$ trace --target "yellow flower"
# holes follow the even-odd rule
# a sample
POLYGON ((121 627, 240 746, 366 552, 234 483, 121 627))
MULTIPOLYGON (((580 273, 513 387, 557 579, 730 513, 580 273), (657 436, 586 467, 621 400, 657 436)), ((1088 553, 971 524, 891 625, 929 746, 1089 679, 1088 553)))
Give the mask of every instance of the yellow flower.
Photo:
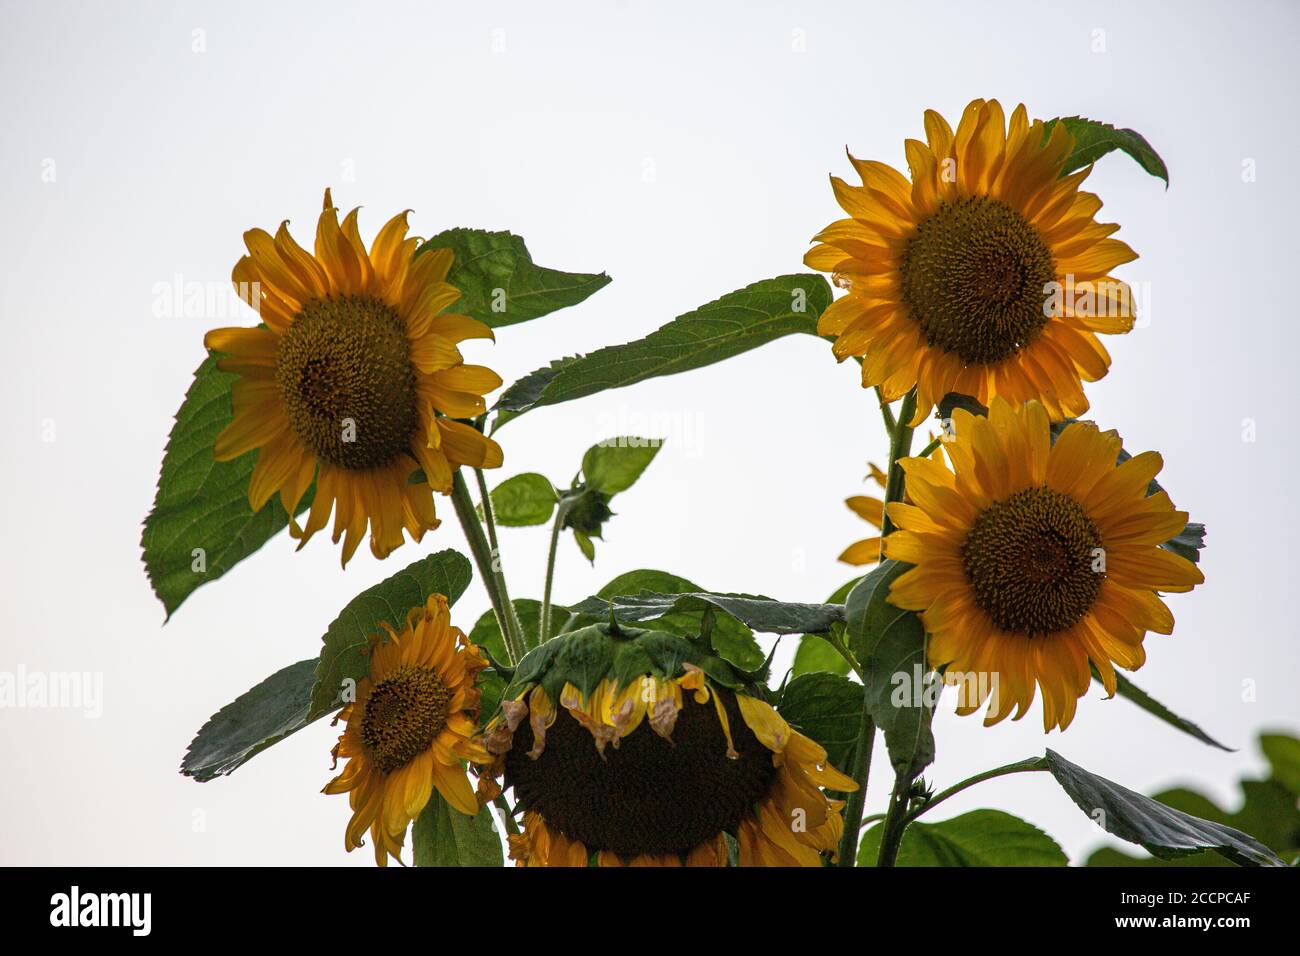
POLYGON ((1092 167, 1061 177, 1073 140, 1060 123, 1047 135, 1042 121, 1029 122, 1023 105, 1016 107, 1008 125, 998 101, 975 100, 967 107, 955 133, 937 112, 925 112, 926 143, 909 139, 905 143, 911 181, 885 163, 850 159, 864 182, 860 188, 831 177, 836 199, 849 216, 822 230, 804 261, 811 267, 831 274, 848 291, 820 316, 818 334, 833 336, 836 358, 861 357, 863 387, 880 386, 887 401, 918 388, 914 426, 949 391, 973 396, 986 405, 997 395, 1017 404, 1036 398, 1055 420, 1079 415, 1089 408, 1081 384, 1104 376, 1111 360, 1096 335, 1129 332, 1134 322, 1131 289, 1108 273, 1137 256, 1125 243, 1110 237, 1119 227, 1094 221, 1102 201, 1078 188, 1092 167))
MULTIPOLYGON (((566 680, 556 702, 544 685, 554 683, 554 676, 515 689, 485 731, 484 746, 496 756, 490 772, 501 773, 524 813, 522 833, 510 839, 511 857, 524 866, 729 866, 732 839, 740 866, 820 866, 823 853, 834 853, 842 832, 841 801, 828 798, 821 787, 847 793, 857 785, 828 764, 824 748, 791 728, 773 707, 744 691, 721 686, 692 663, 680 663, 688 641, 663 633, 627 629, 616 632, 616 660, 676 659, 682 672, 673 678, 647 672, 619 680, 607 675, 587 694, 566 680)), ((551 659, 563 662, 567 652, 551 650, 551 659)))
POLYGON ((407 827, 427 805, 434 786, 455 811, 473 816, 480 808, 461 761, 487 762, 490 756, 473 740, 481 691, 475 687, 476 674, 488 665, 479 652, 450 621, 447 598, 434 593, 424 605, 410 610, 405 627, 399 634, 384 624, 387 640, 376 636, 371 642, 369 675, 358 682, 355 701, 345 706, 334 721, 346 721, 346 727, 333 751, 334 760, 347 759, 344 770, 322 790, 326 794, 348 793, 353 814, 344 836, 348 852, 363 845, 362 836, 369 828, 378 865, 385 866, 389 855, 398 860, 407 827))
POLYGON ((328 190, 316 232, 314 256, 298 245, 283 222, 275 236, 256 228, 243 235, 249 254, 239 260, 231 275, 242 296, 259 310, 263 327, 216 329, 206 335, 205 346, 221 354, 217 368, 240 375, 232 387, 233 420, 218 436, 213 454, 224 462, 259 448, 247 495, 255 512, 276 493, 291 516, 315 478, 316 489, 305 529, 293 522, 290 532, 304 544, 335 514, 333 541, 344 538, 342 560, 345 566, 369 527, 372 552, 381 559, 404 542, 404 528, 416 541, 438 524, 431 491, 450 492, 454 467, 497 467, 503 462, 500 446, 469 425, 450 419, 475 417, 485 412, 484 394, 501 386, 501 379, 489 368, 464 364, 457 344, 468 338, 493 338, 490 327, 466 316, 444 312, 460 295, 446 280, 453 253, 443 248, 414 255, 420 239, 407 236, 407 212, 395 216, 381 229, 367 253, 359 234, 355 209, 340 224, 328 190), (423 480, 409 481, 422 468, 423 480))
POLYGON ((990 700, 985 724, 997 723, 1015 709, 1018 720, 1032 704, 1036 686, 1042 690, 1045 729, 1068 727, 1090 680, 1090 662, 1110 694, 1116 691, 1114 664, 1132 670, 1145 663, 1144 633, 1171 633, 1175 620, 1157 592, 1186 592, 1204 579, 1196 565, 1160 546, 1185 529, 1187 513, 1174 510, 1167 493, 1148 494, 1149 484, 1163 465, 1159 454, 1149 451, 1117 464, 1122 445, 1117 435, 1080 421, 1066 426, 1053 445, 1047 411, 1032 401, 1018 411, 998 397, 984 419, 959 408, 953 412, 954 437, 943 445, 951 464, 920 458, 903 459, 909 502, 890 504, 888 513, 899 529, 885 539, 885 556, 916 565, 893 581, 889 599, 896 606, 919 611, 928 634, 928 662, 963 690, 958 713, 971 713, 990 700))

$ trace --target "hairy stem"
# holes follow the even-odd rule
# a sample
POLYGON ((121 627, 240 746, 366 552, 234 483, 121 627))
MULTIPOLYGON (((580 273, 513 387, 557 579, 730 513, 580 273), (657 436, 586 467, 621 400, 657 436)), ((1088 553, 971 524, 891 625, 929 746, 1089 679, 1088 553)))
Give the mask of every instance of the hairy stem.
POLYGON ((458 518, 466 536, 477 570, 488 594, 512 664, 517 663, 524 653, 518 622, 506 591, 504 579, 497 568, 496 556, 485 536, 466 483, 459 468, 453 474, 452 502, 458 518))
POLYGON ((539 628, 539 643, 545 643, 551 636, 552 588, 559 536, 571 506, 570 499, 562 497, 557 506, 550 539, 539 628))
POLYGON ((1046 759, 1042 757, 1033 757, 976 774, 946 789, 928 800, 908 815, 908 822, 913 821, 943 801, 968 788, 986 780, 1018 773, 1048 770, 1046 759))

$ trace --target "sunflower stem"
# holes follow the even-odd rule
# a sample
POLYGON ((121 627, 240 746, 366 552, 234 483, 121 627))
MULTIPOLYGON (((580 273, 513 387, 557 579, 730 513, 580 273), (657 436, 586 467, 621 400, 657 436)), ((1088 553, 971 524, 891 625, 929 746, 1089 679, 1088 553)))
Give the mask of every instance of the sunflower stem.
POLYGON ((886 484, 881 529, 881 560, 884 561, 884 544, 886 536, 893 530, 894 525, 889 513, 888 504, 902 500, 904 491, 904 476, 900 461, 910 453, 913 431, 910 421, 916 409, 917 397, 915 388, 906 394, 902 400, 891 438, 890 458, 886 484))
POLYGON ((895 865, 903 834, 910 819, 908 812, 913 781, 904 773, 898 773, 895 779, 895 783, 882 828, 881 840, 876 864, 877 868, 887 868, 895 865))
POLYGON ((539 637, 539 644, 544 643, 551 638, 552 588, 559 536, 563 528, 564 522, 571 507, 572 499, 561 497, 557 507, 551 532, 544 586, 543 600, 540 614, 539 637))
POLYGON ((497 536, 493 509, 483 470, 475 468, 475 473, 480 495, 491 553, 494 559, 493 564, 509 618, 508 623, 513 627, 523 653, 528 649, 529 645, 516 611, 508 596, 497 536))
POLYGON ((457 468, 453 474, 452 502, 466 536, 474 561, 489 597, 512 664, 517 664, 524 654, 520 627, 505 587, 504 577, 500 574, 496 552, 490 548, 461 470, 457 468))
POLYGON ((938 804, 962 791, 983 781, 1017 773, 1043 771, 1048 769, 1046 759, 1042 757, 1033 757, 985 771, 967 778, 937 794, 909 813, 907 823, 912 822, 938 804))
MULTIPOLYGON (((900 461, 910 453, 914 429, 911 423, 917 404, 917 393, 914 387, 903 397, 891 436, 890 456, 881 527, 881 562, 885 560, 885 540, 894 527, 889 514, 889 505, 904 498, 904 475, 900 461)), ((907 821, 906 817, 913 780, 905 771, 898 771, 883 825, 880 849, 876 867, 893 866, 907 821)), ((860 815, 852 820, 858 825, 860 815)), ((858 831, 854 828, 855 839, 858 831)))
POLYGON ((844 812, 844 828, 840 843, 837 863, 839 867, 854 867, 856 863, 859 836, 864 809, 876 728, 864 696, 863 708, 855 752, 850 776, 859 784, 857 790, 848 794, 844 812))

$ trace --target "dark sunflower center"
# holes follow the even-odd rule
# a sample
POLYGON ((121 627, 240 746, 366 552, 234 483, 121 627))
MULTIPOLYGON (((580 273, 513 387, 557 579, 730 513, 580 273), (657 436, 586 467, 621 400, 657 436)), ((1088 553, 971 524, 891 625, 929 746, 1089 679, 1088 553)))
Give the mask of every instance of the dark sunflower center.
POLYGON ((1002 202, 983 196, 944 205, 920 224, 907 249, 902 261, 903 297, 930 344, 956 354, 967 364, 994 364, 1013 355, 1034 337, 1044 324, 1045 285, 1055 280, 1054 260, 1038 232, 1023 216, 1002 202))
POLYGON ((392 773, 404 766, 427 749, 446 724, 451 694, 444 683, 431 668, 403 665, 387 678, 375 685, 366 703, 361 726, 361 739, 368 757, 384 774, 392 773))
POLYGON ((1025 489, 985 509, 976 520, 961 550, 963 567, 979 604, 1002 630, 1036 636, 1068 629, 1090 611, 1105 575, 1097 566, 1101 541, 1095 526, 1074 498, 1045 487, 1025 489))
POLYGON ((669 741, 662 739, 645 721, 615 748, 607 746, 602 759, 590 733, 562 708, 547 733, 543 752, 535 761, 527 755, 534 742, 527 720, 519 726, 506 761, 505 784, 514 788, 525 809, 539 811, 548 825, 594 850, 609 850, 624 856, 682 853, 733 828, 769 790, 776 772, 772 754, 745 725, 732 693, 720 690, 738 759, 728 759, 726 742, 713 701, 698 705, 688 693, 669 741))
POLYGON ((308 301, 281 339, 276 365, 276 378, 292 430, 320 459, 345 468, 362 470, 385 466, 407 448, 418 424, 416 385, 404 324, 398 314, 384 303, 368 297, 344 296, 308 301))

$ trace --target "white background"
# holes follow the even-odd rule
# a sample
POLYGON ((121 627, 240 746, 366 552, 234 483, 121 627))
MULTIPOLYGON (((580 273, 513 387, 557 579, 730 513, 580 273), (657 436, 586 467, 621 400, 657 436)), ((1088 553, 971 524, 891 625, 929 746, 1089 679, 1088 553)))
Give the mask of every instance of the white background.
MULTIPOLYGON (((1264 766, 1252 743, 1260 727, 1297 728, 1295 361, 1297 8, 1286 3, 958 4, 597 2, 564 4, 3 3, 0 36, 0 311, 3 327, 0 670, 102 672, 105 700, 99 720, 66 710, 0 710, 0 863, 370 864, 370 853, 343 854, 346 799, 321 796, 335 732, 321 722, 216 782, 200 785, 176 773, 188 740, 210 714, 277 668, 315 653, 325 627, 351 596, 434 547, 465 548, 448 501, 441 530, 377 563, 363 547, 345 573, 325 535, 297 555, 284 535, 189 600, 166 627, 139 562, 138 542, 169 427, 218 316, 155 316, 156 283, 226 283, 245 229, 287 219, 307 243, 327 184, 343 208, 362 203, 364 235, 406 206, 420 235, 459 225, 516 231, 542 265, 611 273, 615 282, 584 304, 471 347, 509 382, 553 358, 639 337, 681 313, 760 278, 798 271, 812 234, 838 216, 826 175, 851 173, 843 149, 903 166, 903 138, 921 135, 925 107, 955 117, 977 95, 1027 104, 1034 117, 1082 114, 1141 130, 1169 161, 1170 190, 1122 156, 1107 157, 1088 181, 1141 259, 1120 274, 1150 288, 1146 327, 1110 340, 1112 374, 1089 390, 1096 419, 1121 431, 1130 450, 1161 449, 1166 488, 1210 530, 1203 588, 1169 598, 1179 622, 1173 637, 1148 636, 1149 661, 1136 682, 1237 748, 1235 755, 1211 750, 1093 688, 1067 733, 1043 737, 1039 712, 993 729, 945 711, 937 719, 937 785, 1053 747, 1088 768, 1142 790, 1191 781, 1235 805, 1235 780, 1264 766)), ((886 447, 879 420, 850 363, 837 367, 823 342, 799 336, 711 368, 535 412, 501 432, 508 475, 534 469, 566 482, 590 443, 619 432, 666 434, 667 447, 635 489, 620 497, 594 569, 564 540, 556 597, 576 601, 626 569, 663 567, 711 588, 819 601, 854 573, 835 557, 867 529, 842 505, 886 447)), ((1044 774, 984 784, 935 815, 994 805, 1037 821, 1076 858, 1103 838, 1044 774)), ((505 562, 515 596, 539 596, 547 529, 504 531, 505 562)), ((475 583, 455 614, 467 629, 488 604, 475 583)), ((878 760, 868 809, 880 809, 888 776, 878 760)))

